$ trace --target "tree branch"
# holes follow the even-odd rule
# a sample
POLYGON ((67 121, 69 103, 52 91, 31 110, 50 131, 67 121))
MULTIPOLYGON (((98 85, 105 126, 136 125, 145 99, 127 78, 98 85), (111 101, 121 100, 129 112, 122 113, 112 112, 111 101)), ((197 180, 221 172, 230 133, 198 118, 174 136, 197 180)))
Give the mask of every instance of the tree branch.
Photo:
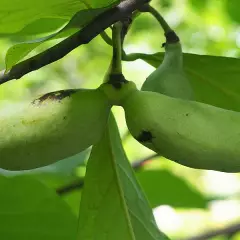
POLYGON ((133 162, 132 161, 132 165, 131 163, 133 169, 136 171, 140 169, 146 162, 155 158, 159 157, 159 155, 155 153, 147 157, 143 158, 140 159, 133 162))
POLYGON ((183 240, 207 240, 214 237, 223 235, 224 236, 228 236, 233 235, 240 231, 240 223, 236 223, 238 224, 234 224, 221 229, 215 230, 210 230, 206 232, 196 236, 185 239, 183 240))
POLYGON ((78 189, 81 189, 83 187, 84 183, 84 178, 79 178, 81 179, 78 179, 74 181, 69 184, 67 184, 56 189, 56 193, 59 195, 63 195, 78 189))
POLYGON ((4 75, 0 77, 0 84, 8 81, 14 79, 18 79, 30 72, 41 68, 62 58, 76 48, 83 44, 87 44, 95 37, 111 25, 118 21, 123 19, 130 15, 134 11, 140 6, 150 1, 148 0, 126 0, 121 2, 116 6, 107 10, 92 20, 89 24, 79 31, 61 42, 41 53, 37 55, 19 63, 12 67, 10 71, 4 75))
MULTIPOLYGON (((60 187, 56 189, 56 193, 59 195, 63 195, 75 190, 81 189, 84 185, 84 178, 80 178, 70 183, 60 187)), ((135 161, 131 164, 134 170, 139 170, 144 164, 146 162, 155 158, 159 156, 158 154, 153 154, 149 156, 135 161)))

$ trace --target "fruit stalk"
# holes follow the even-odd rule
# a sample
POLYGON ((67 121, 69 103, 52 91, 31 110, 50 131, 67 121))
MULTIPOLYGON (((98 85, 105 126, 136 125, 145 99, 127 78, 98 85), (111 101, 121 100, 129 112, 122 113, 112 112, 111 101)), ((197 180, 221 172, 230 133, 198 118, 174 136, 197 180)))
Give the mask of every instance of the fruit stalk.
POLYGON ((147 4, 142 5, 139 9, 141 12, 148 12, 154 16, 157 20, 164 31, 165 34, 167 34, 167 33, 172 31, 172 30, 168 24, 159 12, 154 8, 147 3, 147 4))
POLYGON ((172 30, 162 16, 154 8, 147 4, 144 9, 144 11, 150 12, 159 22, 164 31, 166 41, 163 45, 165 49, 165 53, 163 61, 157 68, 157 69, 150 74, 146 79, 141 89, 144 91, 151 91, 156 92, 167 95, 173 97, 184 99, 193 100, 194 96, 192 88, 190 82, 185 73, 183 67, 183 55, 180 40, 176 33, 172 30))

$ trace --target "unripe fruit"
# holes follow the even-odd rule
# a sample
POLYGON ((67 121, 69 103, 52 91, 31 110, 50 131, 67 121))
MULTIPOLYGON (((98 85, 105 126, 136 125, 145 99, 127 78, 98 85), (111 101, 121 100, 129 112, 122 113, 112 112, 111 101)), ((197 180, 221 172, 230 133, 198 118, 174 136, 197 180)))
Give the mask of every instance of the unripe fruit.
POLYGON ((152 73, 148 76, 141 89, 141 90, 146 91, 151 91, 156 92, 167 95, 173 97, 190 100, 193 100, 193 91, 190 83, 183 69, 183 56, 182 51, 181 44, 178 38, 174 32, 170 32, 166 35, 167 41, 165 45, 164 44, 165 49, 165 53, 163 61, 159 67, 152 73))
POLYGON ((14 104, 5 108, 0 109, 0 168, 11 170, 17 170, 30 169, 48 165, 57 161, 78 153, 97 142, 100 138, 107 122, 111 106, 105 95, 100 90, 75 89, 71 90, 64 90, 48 93, 30 103, 14 104))
POLYGON ((240 140, 240 129, 239 125, 240 119, 240 114, 237 112, 226 110, 202 103, 169 97, 158 93, 143 91, 136 91, 131 93, 122 105, 125 111, 127 125, 131 134, 140 142, 147 147, 165 157, 178 163, 192 168, 214 170, 226 172, 240 172, 240 150, 239 146, 240 140))

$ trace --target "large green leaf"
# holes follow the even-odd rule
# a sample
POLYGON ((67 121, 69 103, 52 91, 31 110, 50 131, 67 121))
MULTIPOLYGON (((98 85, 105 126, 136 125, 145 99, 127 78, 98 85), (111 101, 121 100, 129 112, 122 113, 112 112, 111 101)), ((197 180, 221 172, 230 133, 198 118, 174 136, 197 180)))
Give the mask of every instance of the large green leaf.
POLYGON ((43 184, 29 176, 18 176, 10 178, 0 176, 0 238, 6 240, 25 240, 29 239, 40 240, 75 240, 76 236, 76 228, 77 220, 66 203, 59 198, 55 193, 43 185, 43 184))
POLYGON ((0 33, 15 33, 20 31, 29 24, 39 19, 46 18, 59 19, 63 19, 67 21, 77 12, 81 10, 86 9, 90 6, 92 8, 100 8, 108 6, 117 1, 118 0, 100 0, 102 1, 94 0, 78 0, 80 1, 72 0, 43 0, 39 1, 25 0, 18 1, 20 0, 1 0, 0 17, 1 21, 0 28, 0 33))
MULTIPOLYGON (((88 23, 95 17, 109 8, 107 7, 102 7, 104 8, 90 9, 85 9, 78 12, 73 16, 66 26, 61 29, 57 32, 53 33, 50 35, 37 39, 16 44, 8 49, 5 59, 6 67, 6 71, 8 71, 14 65, 24 58, 26 56, 34 49, 40 45, 44 42, 69 36, 77 31, 88 23)), ((24 34, 25 36, 26 30, 29 31, 32 29, 32 26, 28 26, 21 31, 16 35, 24 34)), ((30 25, 36 26, 34 24, 30 23, 30 25)), ((51 24, 51 22, 49 19, 49 23, 51 24)), ((39 31, 42 31, 41 27, 39 31)), ((45 21, 45 25, 47 24, 45 21)), ((42 19, 41 22, 43 21, 42 19)))
POLYGON ((170 172, 166 170, 144 170, 137 173, 138 180, 139 180, 142 187, 148 197, 152 207, 156 207, 160 205, 170 205, 176 208, 180 207, 181 208, 205 208, 207 205, 207 201, 202 194, 198 191, 192 186, 187 183, 186 180, 176 176, 170 172))
MULTIPOLYGON (((196 101, 202 102, 223 108, 238 111, 240 111, 240 59, 233 58, 212 56, 191 54, 184 54, 184 69, 188 76, 194 90, 196 101)), ((159 66, 163 59, 164 53, 155 53, 157 54, 150 55, 144 54, 132 55, 135 59, 135 56, 142 59, 150 64, 155 67, 159 66)))
POLYGON ((103 240, 107 239, 122 240, 162 240, 166 238, 157 228, 153 215, 145 196, 140 187, 136 179, 133 171, 123 149, 116 123, 111 115, 108 126, 103 137, 93 148, 88 162, 84 188, 82 194, 82 198, 80 206, 78 233, 78 240, 90 240, 94 239, 103 240))

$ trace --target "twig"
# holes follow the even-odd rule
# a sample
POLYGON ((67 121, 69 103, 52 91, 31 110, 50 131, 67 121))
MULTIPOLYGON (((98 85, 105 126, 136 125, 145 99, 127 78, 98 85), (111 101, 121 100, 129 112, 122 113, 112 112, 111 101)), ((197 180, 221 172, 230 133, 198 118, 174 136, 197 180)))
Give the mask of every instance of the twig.
POLYGON ((144 4, 139 7, 139 10, 142 12, 149 12, 154 17, 155 17, 163 29, 165 33, 171 32, 172 30, 168 24, 159 12, 154 8, 148 4, 144 4))
POLYGON ((101 36, 104 41, 110 46, 112 46, 112 40, 105 31, 104 31, 100 33, 101 36))
POLYGON ((217 230, 210 230, 199 235, 185 239, 181 239, 184 240, 206 240, 214 237, 223 235, 224 236, 228 236, 233 235, 240 231, 240 223, 237 223, 221 229, 217 230))
POLYGON ((148 0, 126 0, 120 2, 119 5, 107 10, 92 20, 89 24, 79 31, 61 42, 41 53, 33 57, 19 63, 13 66, 11 70, 0 78, 0 84, 8 81, 14 79, 18 79, 30 72, 36 70, 40 68, 56 61, 62 58, 80 45, 89 43, 91 40, 111 25, 118 21, 123 19, 130 15, 134 11, 140 6, 150 1, 148 0))
POLYGON ((76 180, 75 181, 70 183, 71 184, 67 184, 56 189, 56 193, 59 195, 63 195, 70 192, 75 190, 80 189, 83 187, 84 183, 84 179, 82 178, 76 180))
MULTIPOLYGON (((70 183, 60 187, 56 189, 56 193, 59 195, 63 195, 73 191, 76 190, 81 189, 84 185, 84 178, 80 178, 70 183)), ((138 170, 143 166, 145 162, 153 159, 159 156, 158 154, 154 154, 147 157, 134 161, 132 164, 133 169, 137 171, 138 170)))
POLYGON ((159 157, 159 155, 157 154, 153 154, 149 156, 135 161, 131 164, 133 169, 136 171, 140 169, 146 162, 155 158, 159 157))

